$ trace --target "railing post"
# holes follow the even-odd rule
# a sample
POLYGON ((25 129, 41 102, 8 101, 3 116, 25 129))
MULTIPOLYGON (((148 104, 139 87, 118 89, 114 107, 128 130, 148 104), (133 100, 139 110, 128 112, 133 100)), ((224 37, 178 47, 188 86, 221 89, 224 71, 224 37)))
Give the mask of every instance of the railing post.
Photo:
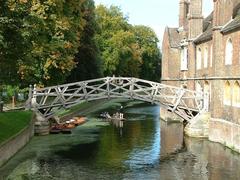
POLYGON ((158 85, 156 84, 155 83, 152 91, 152 92, 151 96, 152 94, 151 100, 152 102, 151 103, 153 104, 155 100, 154 100, 158 92, 158 85))
POLYGON ((29 88, 28 99, 25 106, 27 110, 30 110, 32 107, 32 99, 33 93, 32 92, 33 90, 32 85, 29 85, 29 88))
POLYGON ((31 108, 36 108, 37 102, 37 98, 36 100, 37 96, 36 94, 37 94, 36 88, 36 84, 34 84, 34 87, 32 91, 33 91, 32 97, 31 100, 31 108))
MULTIPOLYGON (((107 77, 107 90, 108 100, 110 97, 110 77, 107 77)), ((115 79, 114 76, 113 78, 115 79)))
POLYGON ((132 100, 133 98, 134 83, 135 82, 134 78, 131 78, 130 91, 129 89, 130 92, 130 96, 132 100))

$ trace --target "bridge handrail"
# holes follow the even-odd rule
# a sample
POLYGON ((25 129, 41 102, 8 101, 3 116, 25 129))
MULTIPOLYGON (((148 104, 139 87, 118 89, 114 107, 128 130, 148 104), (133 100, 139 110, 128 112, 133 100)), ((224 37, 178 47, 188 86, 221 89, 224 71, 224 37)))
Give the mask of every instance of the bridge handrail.
POLYGON ((137 99, 153 103, 157 103, 161 104, 182 117, 189 120, 195 116, 195 113, 199 113, 204 109, 202 101, 204 100, 205 93, 199 91, 195 91, 183 88, 184 87, 177 87, 147 80, 131 77, 105 77, 101 78, 59 85, 41 88, 34 87, 31 91, 31 97, 32 103, 35 107, 35 109, 43 110, 47 111, 43 115, 48 115, 52 108, 57 107, 64 107, 70 104, 75 104, 81 100, 92 100, 116 97, 121 97, 137 99), (49 105, 47 100, 49 97, 54 98, 49 105), (38 96, 40 99, 37 103, 37 98, 38 96), (192 107, 195 106, 195 109, 192 107))
MULTIPOLYGON (((105 77, 103 78, 99 78, 95 79, 87 80, 76 82, 70 83, 59 85, 52 86, 40 88, 38 87, 37 86, 36 91, 42 91, 55 88, 60 88, 68 86, 71 86, 84 83, 88 83, 100 81, 107 80, 119 79, 124 80, 135 80, 135 82, 140 81, 138 82, 143 82, 154 85, 158 85, 164 87, 164 88, 179 89, 179 87, 168 85, 164 85, 159 82, 155 82, 147 80, 139 79, 140 78, 126 77, 105 77)), ((183 88, 181 88, 185 90, 185 92, 194 93, 200 93, 198 94, 203 95, 203 92, 199 91, 195 91, 183 88)))

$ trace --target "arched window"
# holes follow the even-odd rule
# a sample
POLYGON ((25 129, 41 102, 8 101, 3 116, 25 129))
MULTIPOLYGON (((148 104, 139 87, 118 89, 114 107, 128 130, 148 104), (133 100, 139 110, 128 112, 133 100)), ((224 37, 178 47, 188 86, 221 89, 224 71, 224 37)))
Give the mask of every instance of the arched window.
POLYGON ((201 69, 202 57, 202 55, 201 48, 198 48, 197 53, 197 69, 201 69))
POLYGON ((233 105, 238 106, 240 106, 240 86, 238 82, 235 82, 234 84, 233 91, 233 95, 232 99, 233 105))
MULTIPOLYGON (((203 94, 202 95, 203 91, 203 90, 199 81, 196 81, 195 86, 195 91, 199 92, 197 94, 197 98, 202 98, 203 94)), ((200 104, 201 108, 203 106, 202 102, 203 103, 201 100, 200 104)))
POLYGON ((188 70, 188 51, 186 47, 185 46, 182 50, 181 48, 181 70, 188 70))
POLYGON ((232 64, 233 52, 233 46, 231 38, 229 38, 226 44, 225 53, 225 65, 231 65, 232 64))
POLYGON ((204 68, 207 68, 208 64, 208 49, 209 48, 205 47, 204 52, 204 68))
POLYGON ((210 52, 210 67, 212 67, 213 63, 213 45, 211 45, 210 52))
POLYGON ((200 83, 199 82, 196 82, 195 86, 196 84, 195 90, 198 92, 202 92, 203 89, 202 88, 200 83))
POLYGON ((227 105, 231 105, 231 87, 229 81, 227 81, 226 83, 225 81, 224 90, 224 104, 227 105))
POLYGON ((210 86, 208 82, 206 80, 204 83, 204 106, 206 111, 210 110, 209 109, 210 99, 210 86))

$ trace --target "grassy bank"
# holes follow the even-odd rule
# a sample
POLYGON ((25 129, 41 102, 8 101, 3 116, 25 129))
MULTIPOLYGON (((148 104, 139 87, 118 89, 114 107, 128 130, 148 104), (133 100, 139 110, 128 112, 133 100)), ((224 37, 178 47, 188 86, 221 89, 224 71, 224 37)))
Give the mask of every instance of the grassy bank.
POLYGON ((30 123, 32 116, 32 112, 28 111, 16 111, 14 112, 8 112, 0 113, 0 144, 12 137, 18 133, 23 129, 30 123))

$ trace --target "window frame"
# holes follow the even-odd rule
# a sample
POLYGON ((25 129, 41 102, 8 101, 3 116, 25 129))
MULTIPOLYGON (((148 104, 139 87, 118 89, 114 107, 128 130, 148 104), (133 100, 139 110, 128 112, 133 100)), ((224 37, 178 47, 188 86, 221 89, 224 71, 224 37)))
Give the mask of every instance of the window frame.
POLYGON ((231 100, 232 102, 231 91, 232 93, 231 87, 231 83, 228 81, 227 80, 224 84, 224 89, 223 93, 224 91, 223 99, 224 105, 226 105, 231 106, 232 104, 231 100))
POLYGON ((199 70, 202 68, 202 51, 200 47, 198 48, 197 49, 197 56, 196 60, 197 58, 196 62, 197 60, 196 65, 196 69, 199 70))
POLYGON ((206 68, 208 67, 208 47, 205 47, 204 50, 204 63, 203 67, 206 68))
POLYGON ((187 71, 188 69, 188 51, 187 47, 183 47, 182 49, 181 47, 181 68, 180 66, 181 70, 182 71, 187 71))
POLYGON ((240 83, 237 81, 235 81, 233 86, 232 101, 232 105, 236 107, 240 107, 240 83), (237 86, 237 92, 236 94, 236 89, 235 89, 237 86))
POLYGON ((225 53, 225 65, 232 65, 233 61, 233 43, 231 38, 228 38, 227 42, 226 40, 225 53))

